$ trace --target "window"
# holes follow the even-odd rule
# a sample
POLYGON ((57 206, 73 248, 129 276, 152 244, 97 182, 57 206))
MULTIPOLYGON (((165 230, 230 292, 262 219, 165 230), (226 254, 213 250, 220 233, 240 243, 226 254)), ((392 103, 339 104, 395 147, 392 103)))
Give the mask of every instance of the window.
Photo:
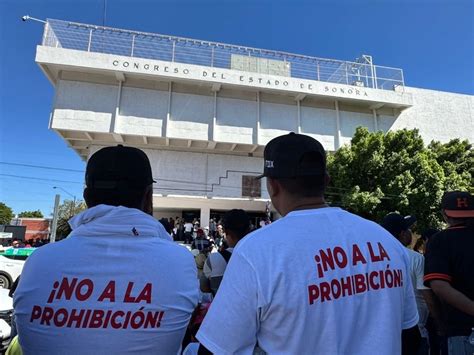
POLYGON ((7 255, 3 254, 2 256, 9 259, 14 260, 20 260, 25 261, 28 257, 28 255, 7 255))
POLYGON ((28 257, 28 255, 16 255, 14 259, 16 260, 20 260, 25 261, 28 257))
POLYGON ((242 175, 242 197, 246 197, 259 198, 261 197, 261 181, 256 179, 255 176, 242 175))

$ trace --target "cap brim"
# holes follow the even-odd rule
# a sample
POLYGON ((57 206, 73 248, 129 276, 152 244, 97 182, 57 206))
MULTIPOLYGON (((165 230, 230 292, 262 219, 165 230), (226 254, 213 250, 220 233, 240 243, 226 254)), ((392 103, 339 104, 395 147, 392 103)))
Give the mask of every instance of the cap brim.
POLYGON ((474 210, 444 210, 444 212, 448 217, 457 218, 474 218, 474 210))

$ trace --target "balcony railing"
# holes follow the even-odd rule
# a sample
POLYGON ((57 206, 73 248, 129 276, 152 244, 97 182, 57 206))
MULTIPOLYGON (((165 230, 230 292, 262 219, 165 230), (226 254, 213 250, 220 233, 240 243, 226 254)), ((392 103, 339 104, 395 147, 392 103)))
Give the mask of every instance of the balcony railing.
POLYGON ((265 74, 282 75, 297 78, 387 90, 404 89, 403 70, 395 68, 373 65, 370 56, 365 56, 354 62, 320 58, 282 52, 171 36, 118 29, 49 19, 45 26, 42 44, 48 46, 142 58, 199 65, 219 68, 245 70, 265 74))

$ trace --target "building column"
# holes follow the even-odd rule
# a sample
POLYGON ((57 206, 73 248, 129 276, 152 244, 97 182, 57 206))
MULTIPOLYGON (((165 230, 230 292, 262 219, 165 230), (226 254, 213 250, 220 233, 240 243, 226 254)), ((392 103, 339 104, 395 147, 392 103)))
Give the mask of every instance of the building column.
POLYGON ((256 100, 257 112, 256 121, 255 132, 256 130, 255 138, 253 142, 253 144, 258 145, 259 143, 260 125, 260 92, 257 92, 256 95, 256 100))
POLYGON ((301 134, 301 100, 297 100, 297 133, 300 134, 301 134))
POLYGON ((210 208, 208 207, 201 207, 200 212, 200 227, 204 228, 209 226, 210 216, 210 208))
POLYGON ((168 91, 168 102, 167 113, 166 118, 164 123, 162 132, 163 136, 164 137, 168 138, 169 129, 169 125, 171 118, 171 107, 172 101, 171 103, 172 97, 172 82, 169 82, 168 91))
POLYGON ((115 111, 113 113, 111 118, 110 131, 113 135, 115 133, 116 129, 116 121, 120 114, 120 106, 121 102, 122 90, 123 80, 119 80, 118 83, 118 87, 117 94, 115 111))
POLYGON ((213 110, 213 116, 211 124, 212 125, 211 128, 210 141, 215 141, 216 139, 216 135, 215 131, 217 118, 217 91, 214 91, 213 110))
POLYGON ((339 104, 337 100, 335 102, 336 120, 336 124, 335 141, 335 145, 334 150, 338 150, 340 148, 341 136, 340 123, 340 119, 339 104))
POLYGON ((377 113, 376 109, 373 109, 374 126, 374 132, 377 132, 378 130, 378 122, 377 113))

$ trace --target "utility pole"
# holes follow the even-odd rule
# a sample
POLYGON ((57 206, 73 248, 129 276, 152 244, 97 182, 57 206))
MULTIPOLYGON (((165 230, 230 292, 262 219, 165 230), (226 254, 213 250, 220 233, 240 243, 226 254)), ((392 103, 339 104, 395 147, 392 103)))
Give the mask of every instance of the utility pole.
POLYGON ((104 0, 103 7, 103 25, 105 28, 106 18, 107 2, 107 1, 108 0, 104 0))
POLYGON ((55 242, 56 238, 57 225, 58 219, 59 208, 60 196, 61 195, 57 194, 55 196, 55 200, 52 225, 50 240, 51 243, 55 242))
POLYGON ((66 193, 72 197, 73 197, 73 203, 71 207, 70 208, 70 217, 68 218, 72 218, 75 214, 76 204, 76 196, 72 194, 63 188, 58 186, 54 186, 53 189, 59 189, 66 193))

